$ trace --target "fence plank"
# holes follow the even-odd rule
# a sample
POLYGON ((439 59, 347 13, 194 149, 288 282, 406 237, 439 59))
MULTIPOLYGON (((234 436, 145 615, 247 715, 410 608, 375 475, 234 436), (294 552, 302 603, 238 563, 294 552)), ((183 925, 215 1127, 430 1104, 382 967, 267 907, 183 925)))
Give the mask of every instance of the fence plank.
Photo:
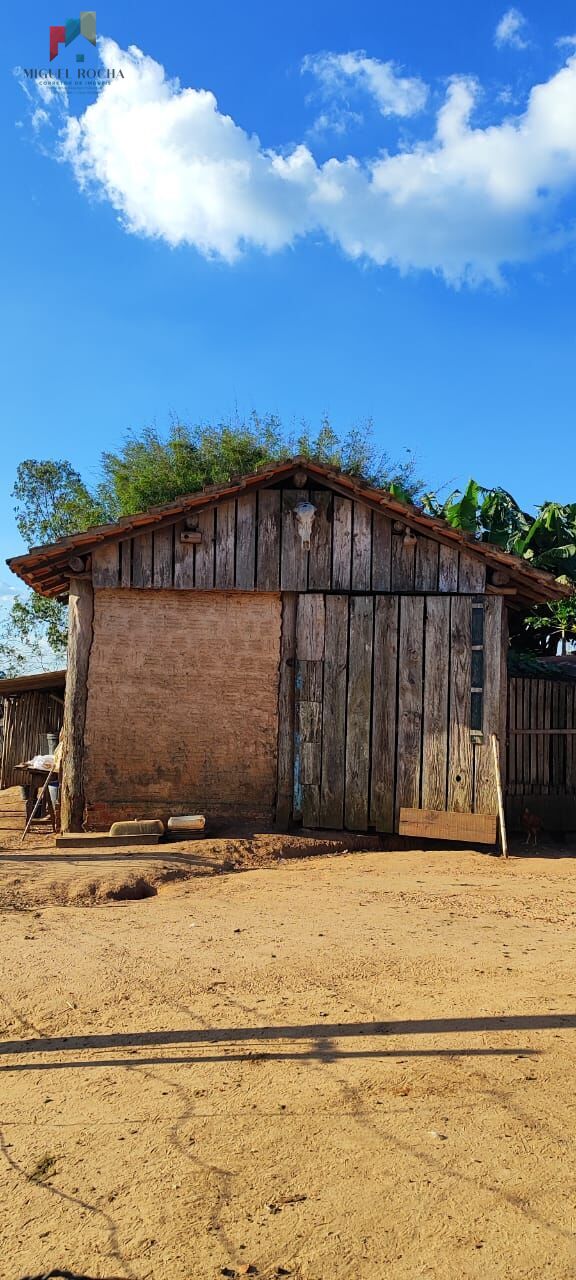
POLYGON ((514 735, 514 731, 516 727, 516 682, 514 678, 510 678, 508 685, 508 760, 507 767, 508 793, 512 795, 516 793, 516 748, 517 740, 514 735))
MULTIPOLYGON (((566 790, 570 796, 576 789, 575 764, 575 742, 571 736, 566 738, 566 790)), ((575 713, 575 699, 576 685, 568 685, 566 691, 566 721, 567 727, 576 728, 575 713)))

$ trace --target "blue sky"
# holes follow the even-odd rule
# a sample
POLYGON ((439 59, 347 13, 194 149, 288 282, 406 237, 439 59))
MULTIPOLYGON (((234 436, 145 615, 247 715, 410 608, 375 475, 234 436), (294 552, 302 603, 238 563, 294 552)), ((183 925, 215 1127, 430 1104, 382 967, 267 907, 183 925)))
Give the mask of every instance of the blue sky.
POLYGON ((295 3, 284 9, 259 3, 159 7, 144 2, 97 6, 98 53, 81 38, 56 61, 77 71, 76 52, 83 48, 86 66, 125 67, 126 83, 96 96, 42 99, 32 86, 25 95, 13 68, 48 65, 48 27, 65 22, 69 10, 32 1, 4 30, 1 84, 5 182, 2 206, 2 469, 0 477, 0 556, 19 551, 10 495, 16 464, 24 457, 68 457, 88 481, 97 480, 99 453, 150 421, 164 427, 170 413, 205 422, 256 409, 279 413, 288 426, 328 413, 339 430, 373 417, 379 443, 395 457, 410 446, 429 485, 462 483, 469 475, 508 487, 527 507, 547 498, 574 500, 576 123, 573 4, 437 3, 295 3), (125 53, 133 44, 159 67, 125 53))

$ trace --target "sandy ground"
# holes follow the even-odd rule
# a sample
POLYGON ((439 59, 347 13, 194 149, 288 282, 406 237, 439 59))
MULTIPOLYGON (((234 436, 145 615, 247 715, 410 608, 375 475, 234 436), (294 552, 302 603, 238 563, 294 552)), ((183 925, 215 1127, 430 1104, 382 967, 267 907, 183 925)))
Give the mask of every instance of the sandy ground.
MULTIPOLYGON (((499 859, 474 851, 382 852, 278 861, 277 849, 266 867, 159 883, 157 896, 144 899, 87 906, 49 904, 48 884, 72 887, 88 874, 83 863, 42 871, 42 837, 28 860, 2 871, 1 952, 3 1027, 1 1044, 0 1277, 15 1280, 61 1267, 100 1280, 212 1280, 222 1275, 301 1280, 460 1278, 511 1280, 576 1277, 576 1098, 574 1093, 576 861, 572 856, 499 859)), ((16 855, 5 811, 3 864, 16 855)), ((93 883, 117 869, 94 864, 93 883)))

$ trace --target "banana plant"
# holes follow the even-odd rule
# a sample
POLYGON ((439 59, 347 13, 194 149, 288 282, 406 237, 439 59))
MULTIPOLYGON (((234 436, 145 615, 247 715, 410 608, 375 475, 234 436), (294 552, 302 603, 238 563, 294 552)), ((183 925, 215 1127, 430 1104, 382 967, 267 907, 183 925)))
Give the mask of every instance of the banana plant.
POLYGON ((487 489, 471 478, 464 491, 456 490, 441 504, 433 493, 423 497, 423 507, 430 514, 444 518, 452 527, 460 529, 479 540, 494 544, 529 561, 533 567, 548 570, 562 581, 574 584, 575 592, 571 599, 540 607, 521 621, 513 640, 516 646, 534 648, 553 655, 560 645, 561 653, 576 645, 576 504, 542 503, 534 517, 523 512, 510 493, 500 487, 487 489))

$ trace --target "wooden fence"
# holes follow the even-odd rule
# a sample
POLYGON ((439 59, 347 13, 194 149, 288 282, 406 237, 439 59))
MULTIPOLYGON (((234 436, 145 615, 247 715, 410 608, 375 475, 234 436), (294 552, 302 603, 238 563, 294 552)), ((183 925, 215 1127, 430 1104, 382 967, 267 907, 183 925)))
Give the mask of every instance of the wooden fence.
POLYGON ((39 752, 41 735, 48 733, 58 733, 62 724, 63 710, 63 698, 43 690, 30 690, 4 699, 4 713, 0 765, 0 789, 11 787, 22 783, 22 775, 15 771, 14 766, 34 756, 39 752))
POLYGON ((550 830, 576 830, 576 683, 553 679, 526 677, 512 677, 508 683, 507 780, 507 816, 512 829, 520 829, 523 807, 541 816, 544 827, 550 830))

